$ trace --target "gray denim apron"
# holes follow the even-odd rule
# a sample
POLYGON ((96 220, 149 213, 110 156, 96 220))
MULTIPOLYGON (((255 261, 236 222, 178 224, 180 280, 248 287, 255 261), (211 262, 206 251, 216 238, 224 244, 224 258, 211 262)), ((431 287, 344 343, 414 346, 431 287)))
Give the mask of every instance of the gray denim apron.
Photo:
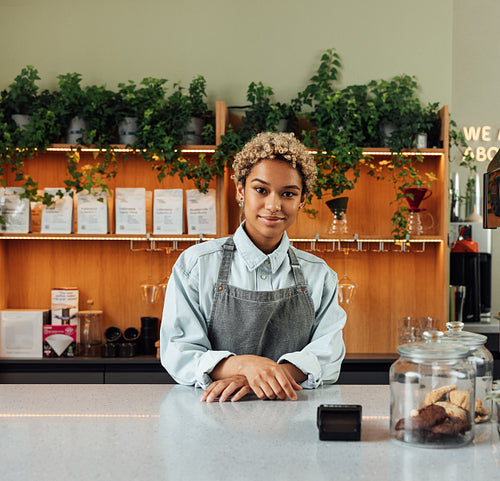
POLYGON ((208 335, 213 350, 229 350, 237 355, 252 354, 266 357, 276 361, 284 354, 301 350, 310 342, 315 316, 314 305, 300 266, 293 251, 289 247, 288 254, 296 286, 270 291, 254 291, 238 288, 228 284, 229 275, 235 246, 232 236, 223 246, 223 255, 215 289, 213 305, 208 327, 208 335))

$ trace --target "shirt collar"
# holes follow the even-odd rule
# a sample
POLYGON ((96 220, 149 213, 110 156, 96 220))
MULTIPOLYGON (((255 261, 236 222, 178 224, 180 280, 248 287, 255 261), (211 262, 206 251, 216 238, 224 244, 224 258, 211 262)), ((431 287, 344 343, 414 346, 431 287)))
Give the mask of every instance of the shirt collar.
POLYGON ((233 237, 236 248, 239 254, 249 270, 252 271, 256 269, 267 260, 269 260, 271 267, 271 272, 275 273, 281 265, 287 256, 289 247, 289 239, 285 231, 280 243, 276 249, 271 254, 266 254, 256 247, 245 231, 242 223, 236 231, 233 237))

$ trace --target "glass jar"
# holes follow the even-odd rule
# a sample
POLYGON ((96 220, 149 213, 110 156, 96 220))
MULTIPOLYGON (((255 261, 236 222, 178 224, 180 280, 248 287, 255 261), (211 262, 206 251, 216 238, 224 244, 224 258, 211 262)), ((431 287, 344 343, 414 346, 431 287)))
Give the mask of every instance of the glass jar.
POLYGON ((98 310, 90 310, 86 311, 80 311, 78 314, 80 326, 80 346, 79 355, 87 357, 98 357, 101 355, 102 335, 102 311, 98 310))
POLYGON ((390 392, 391 396, 390 433, 391 439, 401 444, 423 447, 448 448, 463 446, 471 442, 474 437, 474 413, 469 408, 474 405, 475 383, 475 369, 468 360, 469 348, 454 342, 443 341, 443 333, 439 331, 427 331, 423 333, 424 341, 402 345, 397 348, 400 358, 390 367, 390 392))
POLYGON ((485 399, 486 394, 492 389, 493 369, 493 357, 491 353, 485 346, 487 339, 484 335, 463 331, 463 322, 447 322, 448 331, 443 336, 445 340, 458 343, 466 346, 470 348, 468 359, 470 363, 474 366, 476 372, 475 395, 475 423, 482 423, 490 420, 493 407, 493 403, 491 399, 485 399))

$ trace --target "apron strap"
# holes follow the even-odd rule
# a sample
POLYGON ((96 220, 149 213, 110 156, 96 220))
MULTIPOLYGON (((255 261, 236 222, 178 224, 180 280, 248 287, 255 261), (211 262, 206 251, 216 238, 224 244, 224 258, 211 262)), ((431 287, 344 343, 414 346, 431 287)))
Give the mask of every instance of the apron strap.
POLYGON ((289 248, 288 253, 293 274, 295 281, 297 287, 302 289, 307 288, 307 284, 304 277, 302 269, 295 254, 291 248, 289 248))
POLYGON ((216 285, 216 289, 223 285, 227 285, 228 280, 231 267, 232 258, 233 252, 235 248, 234 242, 232 237, 229 237, 223 245, 223 252, 221 265, 219 271, 216 285))

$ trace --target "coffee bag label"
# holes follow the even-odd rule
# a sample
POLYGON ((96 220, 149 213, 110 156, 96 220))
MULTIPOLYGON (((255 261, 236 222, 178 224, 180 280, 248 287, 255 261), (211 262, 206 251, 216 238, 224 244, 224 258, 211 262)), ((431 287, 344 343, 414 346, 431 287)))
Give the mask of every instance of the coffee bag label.
POLYGON ((44 205, 42 209, 41 230, 42 233, 56 233, 69 234, 74 232, 74 225, 73 198, 70 192, 66 192, 64 188, 45 188, 44 193, 49 194, 53 196, 54 203, 48 207, 44 205))
POLYGON ((116 221, 116 234, 146 234, 146 192, 144 188, 116 188, 115 211, 116 221))
POLYGON ((197 190, 187 190, 186 193, 187 218, 188 224, 188 234, 201 234, 216 235, 216 204, 215 189, 209 189, 207 193, 202 193, 197 190))
POLYGON ((24 192, 24 188, 14 187, 8 187, 4 188, 0 188, 0 215, 2 215, 5 223, 0 225, 0 232, 19 233, 28 233, 30 230, 30 203, 28 199, 21 198, 21 196, 24 192))
POLYGON ((91 189, 91 192, 85 191, 78 193, 77 198, 77 229, 78 233, 87 234, 107 234, 109 230, 107 193, 100 189, 91 189))
POLYGON ((183 204, 183 189, 158 189, 154 191, 153 216, 154 234, 171 234, 176 235, 183 234, 183 217, 184 213, 183 204))

